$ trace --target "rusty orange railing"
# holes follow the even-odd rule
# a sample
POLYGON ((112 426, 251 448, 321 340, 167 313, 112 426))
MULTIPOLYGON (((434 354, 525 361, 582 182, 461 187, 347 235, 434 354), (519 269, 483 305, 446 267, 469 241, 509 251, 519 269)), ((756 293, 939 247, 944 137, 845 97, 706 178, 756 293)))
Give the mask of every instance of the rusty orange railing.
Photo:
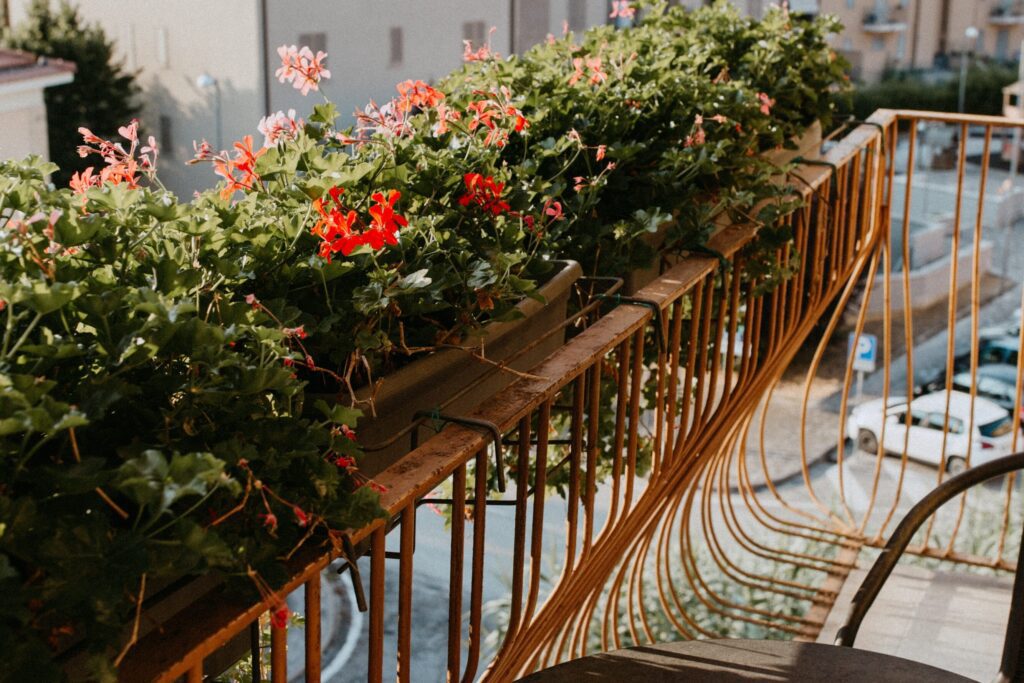
MULTIPOLYGON (((775 256, 794 275, 766 291, 743 250, 758 232, 748 225, 720 230, 710 245, 723 259, 694 254, 671 266, 632 300, 605 298, 607 312, 515 383, 478 407, 469 417, 495 425, 503 438, 508 492, 494 492, 495 458, 491 436, 472 427, 449 425, 380 475, 389 519, 351 532, 352 554, 366 556, 346 568, 368 581, 368 619, 348 607, 331 617, 345 631, 344 644, 320 642, 327 594, 348 594, 347 583, 322 588, 336 557, 310 551, 279 592, 304 603, 302 629, 270 628, 269 680, 400 680, 513 680, 524 673, 590 652, 671 638, 758 633, 770 637, 815 638, 862 546, 881 546, 893 517, 944 474, 909 462, 906 440, 900 460, 852 453, 843 438, 854 385, 853 359, 836 333, 847 326, 856 338, 873 328, 881 339, 879 396, 895 394, 891 368, 906 366, 905 391, 914 391, 914 351, 926 326, 936 334, 957 326, 961 259, 970 263, 970 372, 976 372, 982 295, 983 212, 994 131, 1017 123, 995 118, 880 111, 817 159, 794 168, 790 180, 805 201, 788 219, 794 236, 775 256), (918 123, 927 120, 959 127, 948 190, 959 226, 970 179, 977 174, 980 187, 971 240, 952 230, 945 317, 930 309, 915 329, 914 286, 920 286, 911 253, 918 123), (982 160, 968 172, 971 129, 981 131, 982 160), (505 570, 508 586, 495 590, 496 570, 505 570), (897 316, 893 283, 902 283, 897 316), (835 464, 819 459, 832 446, 835 464)), ((142 641, 120 667, 122 681, 204 680, 204 663, 225 646, 267 628, 266 603, 246 604, 220 596, 192 606, 142 641)), ((1000 531, 987 556, 959 546, 976 508, 966 502, 934 519, 916 554, 1011 570, 1007 542, 1015 485, 1011 479, 1003 492, 981 491, 1000 531)), ((951 340, 943 357, 950 378, 957 350, 951 340)), ((1021 372, 1017 370, 1016 405, 1021 405, 1021 372)))

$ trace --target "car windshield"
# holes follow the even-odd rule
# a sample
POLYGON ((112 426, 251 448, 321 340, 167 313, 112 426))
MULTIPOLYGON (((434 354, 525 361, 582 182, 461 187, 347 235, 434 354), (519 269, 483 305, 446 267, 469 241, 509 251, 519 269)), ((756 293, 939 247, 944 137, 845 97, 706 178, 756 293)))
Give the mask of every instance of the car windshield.
POLYGON ((1009 415, 986 424, 984 424, 979 427, 981 435, 987 437, 997 437, 1005 435, 1011 431, 1013 422, 1009 415))

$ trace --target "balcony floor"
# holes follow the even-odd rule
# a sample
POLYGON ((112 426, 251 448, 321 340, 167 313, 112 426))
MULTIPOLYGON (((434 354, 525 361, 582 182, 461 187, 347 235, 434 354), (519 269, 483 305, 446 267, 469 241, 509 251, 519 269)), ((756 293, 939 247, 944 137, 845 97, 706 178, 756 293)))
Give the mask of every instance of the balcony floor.
MULTIPOLYGON (((981 681, 993 680, 1002 650, 1013 580, 1011 575, 988 576, 957 571, 938 571, 901 563, 892 574, 862 625, 856 643, 856 647, 927 663, 981 681)), ((859 568, 850 573, 819 637, 818 642, 831 643, 847 615, 851 601, 870 565, 870 557, 862 553, 859 568)))

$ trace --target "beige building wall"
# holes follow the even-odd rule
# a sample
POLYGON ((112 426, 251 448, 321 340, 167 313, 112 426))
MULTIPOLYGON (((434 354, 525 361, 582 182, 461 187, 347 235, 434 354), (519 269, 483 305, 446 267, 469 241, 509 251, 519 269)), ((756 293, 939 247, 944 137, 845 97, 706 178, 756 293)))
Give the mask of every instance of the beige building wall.
MULTIPOLYGON (((393 97, 395 84, 406 79, 436 80, 462 63, 464 37, 486 38, 494 26, 493 47, 502 54, 510 53, 511 0, 131 0, 76 0, 81 13, 88 21, 100 24, 116 44, 127 69, 136 71, 143 90, 142 126, 164 145, 160 174, 170 189, 185 195, 214 183, 212 172, 206 166, 184 166, 192 154, 192 140, 205 139, 224 148, 247 133, 258 137, 257 121, 268 112, 293 108, 304 116, 320 98, 314 93, 305 98, 287 84, 279 84, 273 75, 279 63, 278 45, 320 42, 329 55, 328 64, 333 76, 323 87, 343 115, 342 124, 353 122, 352 112, 372 99, 382 103, 393 97), (215 79, 218 87, 199 88, 197 78, 205 73, 215 79), (261 12, 266 9, 266 37, 261 12)), ((520 51, 550 34, 561 35, 564 23, 577 30, 608 21, 608 0, 515 0, 515 48, 520 51)), ((14 24, 23 19, 31 0, 9 0, 14 24)))
POLYGON ((550 35, 560 36, 565 28, 578 31, 607 20, 608 10, 606 0, 517 0, 515 17, 511 16, 509 0, 448 0, 428 2, 421 0, 349 0, 343 4, 333 0, 303 0, 301 5, 283 0, 268 0, 268 59, 271 68, 270 111, 295 109, 299 114, 309 109, 312 103, 287 84, 281 85, 272 76, 279 60, 276 50, 279 45, 322 41, 333 77, 323 87, 341 113, 345 124, 353 123, 352 113, 372 100, 380 104, 395 96, 395 84, 408 79, 420 79, 431 83, 462 65, 464 40, 470 39, 476 47, 481 41, 489 41, 493 50, 507 56, 512 48, 521 52, 550 35), (511 36, 514 21, 515 41, 511 36))

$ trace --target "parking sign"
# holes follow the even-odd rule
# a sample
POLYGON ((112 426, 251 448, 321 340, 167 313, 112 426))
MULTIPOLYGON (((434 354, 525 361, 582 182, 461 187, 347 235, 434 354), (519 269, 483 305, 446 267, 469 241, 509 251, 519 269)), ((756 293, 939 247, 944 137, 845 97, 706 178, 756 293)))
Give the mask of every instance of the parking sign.
POLYGON ((877 354, 877 336, 863 332, 858 338, 854 332, 851 332, 848 341, 848 350, 853 350, 856 343, 853 364, 853 369, 860 372, 871 373, 876 370, 877 354))

